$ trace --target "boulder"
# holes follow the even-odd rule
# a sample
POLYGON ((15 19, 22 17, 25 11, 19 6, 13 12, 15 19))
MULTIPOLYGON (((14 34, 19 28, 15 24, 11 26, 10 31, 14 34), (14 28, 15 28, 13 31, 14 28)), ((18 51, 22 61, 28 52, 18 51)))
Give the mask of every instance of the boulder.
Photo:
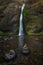
POLYGON ((5 53, 4 59, 8 61, 14 59, 16 56, 16 54, 14 50, 10 50, 9 53, 5 53))

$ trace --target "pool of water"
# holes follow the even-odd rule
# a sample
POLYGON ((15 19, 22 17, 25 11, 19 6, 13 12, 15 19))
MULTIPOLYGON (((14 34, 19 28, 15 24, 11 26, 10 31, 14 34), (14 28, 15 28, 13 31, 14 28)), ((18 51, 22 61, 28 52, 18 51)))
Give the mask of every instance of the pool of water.
POLYGON ((43 65, 43 60, 42 62, 43 58, 43 36, 39 36, 35 35, 37 36, 20 36, 22 37, 18 36, 4 36, 0 37, 0 64, 3 65, 43 65), (12 49, 15 50, 15 51, 17 55, 16 59, 10 60, 12 61, 6 62, 3 58, 5 53, 10 52, 8 51, 12 49), (25 55, 21 53, 21 51, 23 47, 26 43, 28 47, 30 52, 29 53, 29 54, 25 56, 25 55))

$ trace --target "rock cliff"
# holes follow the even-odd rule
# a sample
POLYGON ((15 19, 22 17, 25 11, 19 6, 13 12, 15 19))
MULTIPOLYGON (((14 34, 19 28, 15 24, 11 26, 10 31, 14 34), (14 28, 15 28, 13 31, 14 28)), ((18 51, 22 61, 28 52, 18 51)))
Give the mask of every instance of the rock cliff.
POLYGON ((24 28, 27 34, 30 32, 36 33, 37 32, 43 31, 43 1, 41 0, 0 0, 0 31, 7 32, 12 31, 16 34, 18 30, 19 24, 20 10, 23 3, 25 2, 26 4, 23 14, 24 18, 23 17, 24 28))

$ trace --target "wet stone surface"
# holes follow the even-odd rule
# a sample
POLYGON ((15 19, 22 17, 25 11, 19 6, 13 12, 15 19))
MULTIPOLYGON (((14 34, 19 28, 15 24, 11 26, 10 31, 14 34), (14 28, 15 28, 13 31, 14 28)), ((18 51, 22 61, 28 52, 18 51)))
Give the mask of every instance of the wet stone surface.
MULTIPOLYGON (((19 37, 18 36, 12 36, 11 38, 7 37, 8 39, 7 40, 4 40, 4 37, 1 38, 0 41, 2 41, 2 42, 0 42, 0 65, 43 65, 43 36, 26 36, 24 38, 22 38, 19 40, 19 37), (9 53, 9 51, 13 49, 17 55, 16 58, 12 59, 10 61, 7 61, 3 58, 5 56, 5 53, 9 53), (22 49, 27 48, 28 47, 29 50, 28 51, 30 51, 28 55, 26 55, 20 52, 22 52, 22 49), (23 40, 21 41, 21 39, 23 40), (22 43, 22 45, 20 43, 22 43), (25 44, 27 44, 25 45, 25 44), (20 41, 21 41, 21 42, 20 41), (27 45, 27 46, 26 45, 27 45)), ((12 53, 11 54, 12 54, 12 53)))

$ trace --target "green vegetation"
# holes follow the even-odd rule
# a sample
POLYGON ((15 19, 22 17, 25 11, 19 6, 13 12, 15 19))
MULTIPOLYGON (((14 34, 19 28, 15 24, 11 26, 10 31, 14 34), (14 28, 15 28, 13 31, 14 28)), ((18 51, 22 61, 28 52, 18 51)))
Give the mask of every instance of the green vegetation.
POLYGON ((38 18, 38 16, 32 15, 30 15, 30 18, 33 20, 38 18))
POLYGON ((23 13, 24 17, 26 17, 28 13, 26 9, 24 9, 23 13))
POLYGON ((43 35, 43 31, 38 33, 34 33, 30 31, 28 32, 27 30, 27 34, 30 35, 43 35))
POLYGON ((0 9, 4 9, 8 6, 6 5, 2 5, 1 4, 0 9))
POLYGON ((32 22, 36 23, 39 22, 40 24, 40 18, 38 16, 34 15, 30 15, 29 17, 31 21, 32 22))
POLYGON ((30 31, 26 33, 29 35, 34 35, 34 33, 30 31))
POLYGON ((14 35, 14 32, 7 32, 8 35, 14 35))
POLYGON ((0 35, 4 35, 4 32, 0 31, 0 35))
POLYGON ((38 34, 43 35, 43 31, 38 34))

